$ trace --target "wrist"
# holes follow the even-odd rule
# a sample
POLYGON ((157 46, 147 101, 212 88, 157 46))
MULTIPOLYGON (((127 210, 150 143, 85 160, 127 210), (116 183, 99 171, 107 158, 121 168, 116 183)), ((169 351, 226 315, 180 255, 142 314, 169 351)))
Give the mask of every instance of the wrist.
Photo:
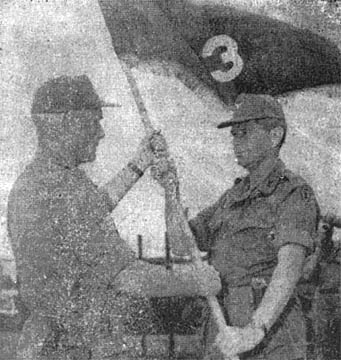
POLYGON ((140 166, 135 163, 137 162, 131 161, 127 164, 127 166, 129 169, 131 171, 139 177, 139 178, 143 176, 144 172, 144 171, 140 166))
POLYGON ((135 157, 128 163, 130 163, 137 167, 143 172, 147 169, 150 164, 144 159, 141 157, 135 157))
POLYGON ((165 190, 166 194, 172 194, 177 193, 178 189, 178 185, 177 182, 171 179, 167 182, 167 187, 166 185, 165 190))
POLYGON ((254 329, 258 329, 263 331, 265 338, 268 334, 268 328, 264 322, 258 321, 254 319, 252 319, 248 326, 254 329))
POLYGON ((179 195, 179 185, 177 181, 171 179, 167 184, 164 189, 165 189, 165 193, 166 197, 170 197, 174 198, 175 197, 177 198, 179 195))

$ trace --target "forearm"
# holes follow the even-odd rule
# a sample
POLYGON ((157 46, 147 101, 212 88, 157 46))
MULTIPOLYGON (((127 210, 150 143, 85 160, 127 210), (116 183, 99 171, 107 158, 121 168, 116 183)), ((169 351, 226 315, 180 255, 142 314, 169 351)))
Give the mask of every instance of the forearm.
POLYGON ((113 203, 113 207, 115 208, 121 200, 129 191, 133 186, 142 176, 147 167, 140 159, 133 159, 107 183, 103 187, 105 191, 109 193, 113 203))
POLYGON ((284 309, 293 293, 296 285, 302 274, 302 270, 305 256, 305 249, 298 245, 287 245, 280 249, 278 256, 278 264, 273 273, 271 280, 260 305, 253 315, 253 321, 256 326, 262 327, 264 324, 268 330, 276 321, 284 309))
POLYGON ((191 231, 190 229, 180 201, 180 195, 179 191, 178 186, 174 184, 173 186, 168 187, 165 191, 165 219, 167 231, 172 247, 172 251, 177 255, 181 256, 190 255, 193 247, 192 240, 193 242, 191 231))
POLYGON ((206 264, 200 271, 192 264, 175 267, 171 270, 167 270, 164 266, 153 265, 143 261, 136 261, 120 273, 118 281, 120 289, 135 296, 160 297, 183 296, 206 296, 207 294, 200 287, 198 283, 198 278, 209 277, 208 285, 205 291, 210 293, 215 294, 220 290, 220 285, 219 278, 206 264))

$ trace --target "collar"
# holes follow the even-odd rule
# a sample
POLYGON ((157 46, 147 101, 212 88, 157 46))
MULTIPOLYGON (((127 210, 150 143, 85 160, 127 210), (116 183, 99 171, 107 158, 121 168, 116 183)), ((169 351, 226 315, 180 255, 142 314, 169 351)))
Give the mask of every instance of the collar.
POLYGON ((47 147, 39 147, 36 154, 36 159, 40 160, 46 163, 50 166, 55 166, 67 169, 74 169, 78 167, 78 165, 76 161, 73 157, 68 156, 64 156, 61 152, 55 152, 51 149, 47 147))
POLYGON ((248 198, 258 197, 260 194, 267 195, 271 194, 275 190, 280 180, 284 179, 285 164, 278 158, 274 159, 270 159, 266 161, 261 164, 258 170, 262 175, 255 184, 250 184, 250 177, 248 176, 241 178, 237 178, 231 192, 232 192, 233 202, 237 202, 242 201, 248 198))
POLYGON ((262 182, 259 183, 256 189, 257 190, 261 192, 262 194, 267 195, 271 194, 275 189, 280 181, 284 179, 285 177, 285 166, 283 162, 278 158, 273 162, 273 163, 272 167, 268 170, 270 170, 267 175, 262 182))

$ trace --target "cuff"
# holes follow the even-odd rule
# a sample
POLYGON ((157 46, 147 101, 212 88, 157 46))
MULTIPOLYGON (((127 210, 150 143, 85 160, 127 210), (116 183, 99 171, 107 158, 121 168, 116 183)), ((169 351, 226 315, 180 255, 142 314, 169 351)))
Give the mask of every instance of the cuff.
POLYGON ((285 245, 291 244, 295 244, 303 246, 306 249, 307 255, 311 254, 314 250, 314 242, 312 236, 306 231, 288 230, 285 234, 283 233, 278 235, 277 239, 275 239, 275 243, 278 248, 279 248, 285 245))

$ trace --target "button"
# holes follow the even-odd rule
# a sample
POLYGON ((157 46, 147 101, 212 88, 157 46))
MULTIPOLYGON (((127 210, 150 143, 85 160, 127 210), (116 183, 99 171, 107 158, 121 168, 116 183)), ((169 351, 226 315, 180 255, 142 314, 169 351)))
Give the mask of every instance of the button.
POLYGON ((275 238, 275 234, 272 230, 267 236, 267 238, 269 241, 273 241, 275 238))

